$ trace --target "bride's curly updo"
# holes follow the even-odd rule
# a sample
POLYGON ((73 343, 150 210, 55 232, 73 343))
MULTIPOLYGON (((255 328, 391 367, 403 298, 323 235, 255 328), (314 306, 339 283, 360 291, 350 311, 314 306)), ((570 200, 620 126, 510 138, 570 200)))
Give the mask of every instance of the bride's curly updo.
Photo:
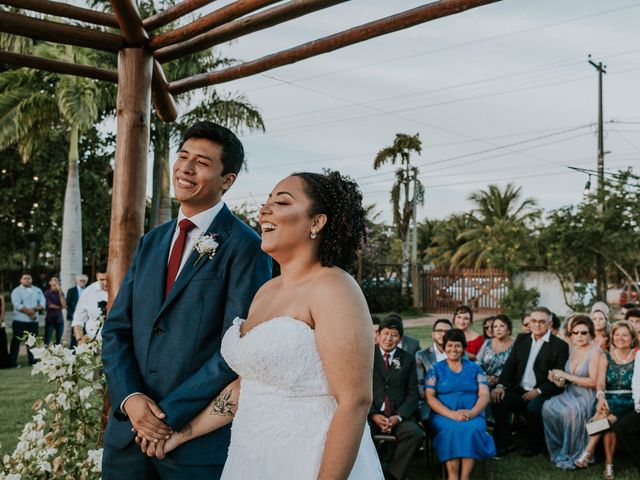
POLYGON ((322 266, 326 267, 337 266, 343 269, 347 269, 354 263, 358 251, 365 239, 365 225, 366 213, 362 205, 362 194, 356 182, 347 176, 343 176, 337 171, 325 169, 322 174, 307 172, 299 172, 291 175, 303 179, 305 193, 311 201, 309 216, 324 214, 328 217, 324 227, 318 235, 319 247, 319 256, 322 266))

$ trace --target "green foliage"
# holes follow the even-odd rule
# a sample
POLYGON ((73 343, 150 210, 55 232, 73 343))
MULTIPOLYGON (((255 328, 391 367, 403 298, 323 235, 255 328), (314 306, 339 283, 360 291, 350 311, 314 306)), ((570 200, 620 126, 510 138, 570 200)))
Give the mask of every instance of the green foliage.
POLYGON ((540 296, 539 292, 535 288, 527 289, 521 283, 513 282, 509 285, 507 295, 501 300, 501 308, 510 316, 515 319, 521 318, 525 313, 530 311, 537 305, 540 296))

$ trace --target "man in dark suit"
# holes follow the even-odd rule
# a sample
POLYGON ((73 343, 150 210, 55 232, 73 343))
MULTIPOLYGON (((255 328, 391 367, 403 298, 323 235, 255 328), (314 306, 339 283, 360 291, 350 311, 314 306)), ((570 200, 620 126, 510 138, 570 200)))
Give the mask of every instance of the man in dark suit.
POLYGON ((417 379, 415 357, 397 347, 403 335, 403 325, 396 319, 384 319, 376 336, 377 345, 375 349, 373 380, 373 402, 369 412, 369 422, 373 433, 390 433, 398 438, 389 466, 385 473, 385 479, 402 480, 406 478, 412 457, 422 441, 423 432, 414 419, 418 405, 417 379))
MULTIPOLYGON (((402 349, 406 352, 414 355, 421 349, 420 345, 419 340, 410 336, 403 334, 398 347, 402 349)), ((397 314, 390 314, 383 320, 393 320, 403 324, 403 321, 401 316, 397 314)))
POLYGON ((66 317, 69 324, 65 326, 65 330, 71 331, 70 340, 70 347, 72 348, 78 344, 74 334, 71 324, 79 298, 85 289, 88 278, 85 274, 80 275, 76 276, 76 285, 68 289, 66 295, 66 317))
POLYGON ((444 351, 444 337, 447 331, 452 328, 451 322, 447 319, 437 319, 432 328, 432 333, 433 345, 419 351, 415 354, 416 360, 418 389, 419 401, 419 417, 425 426, 430 413, 430 408, 425 401, 425 376, 433 364, 439 361, 446 359, 446 355, 444 351))
POLYGON ((140 239, 130 267, 103 327, 103 358, 111 404, 111 410, 104 438, 102 479, 107 480, 167 479, 215 480, 220 478, 230 439, 230 426, 222 428, 184 444, 161 460, 145 456, 135 443, 133 429, 138 436, 161 445, 171 432, 180 430, 212 401, 216 395, 236 377, 220 354, 221 339, 235 317, 246 317, 251 302, 258 288, 271 277, 271 261, 260 249, 260 237, 231 213, 222 200, 222 196, 233 184, 244 160, 244 150, 238 138, 228 129, 211 122, 198 122, 185 132, 173 171, 174 194, 181 204, 179 218, 154 229, 140 239))
POLYGON ((564 391, 548 379, 549 370, 564 369, 569 353, 568 344, 551 334, 551 313, 546 307, 537 307, 531 312, 529 322, 531 334, 521 334, 517 337, 494 390, 491 394, 495 426, 493 434, 497 449, 497 457, 502 457, 515 448, 511 436, 510 413, 523 413, 529 424, 526 437, 527 446, 523 456, 531 456, 541 453, 544 447, 544 439, 541 412, 543 404, 547 399, 564 391))

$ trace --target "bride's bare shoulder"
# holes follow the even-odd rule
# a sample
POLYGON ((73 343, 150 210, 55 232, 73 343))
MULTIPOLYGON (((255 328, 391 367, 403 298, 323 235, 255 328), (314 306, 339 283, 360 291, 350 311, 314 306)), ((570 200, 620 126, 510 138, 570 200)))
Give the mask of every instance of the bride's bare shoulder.
POLYGON ((324 268, 314 283, 314 291, 321 295, 340 293, 362 294, 359 286, 355 280, 350 274, 338 267, 331 267, 329 268, 324 268))

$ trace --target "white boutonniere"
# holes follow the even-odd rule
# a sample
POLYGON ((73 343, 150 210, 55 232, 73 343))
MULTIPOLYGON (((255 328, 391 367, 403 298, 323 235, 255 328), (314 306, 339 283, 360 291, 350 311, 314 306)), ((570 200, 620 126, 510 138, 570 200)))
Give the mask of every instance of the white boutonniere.
POLYGON ((200 261, 200 260, 206 256, 210 259, 214 257, 216 252, 219 245, 216 240, 217 236, 216 234, 201 235, 199 238, 195 240, 195 248, 199 255, 194 265, 195 267, 200 261))
POLYGON ((401 364, 399 359, 397 358, 395 358, 391 363, 392 367, 397 370, 400 370, 401 368, 401 364))

